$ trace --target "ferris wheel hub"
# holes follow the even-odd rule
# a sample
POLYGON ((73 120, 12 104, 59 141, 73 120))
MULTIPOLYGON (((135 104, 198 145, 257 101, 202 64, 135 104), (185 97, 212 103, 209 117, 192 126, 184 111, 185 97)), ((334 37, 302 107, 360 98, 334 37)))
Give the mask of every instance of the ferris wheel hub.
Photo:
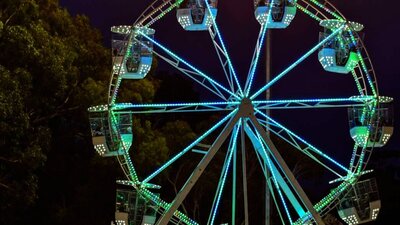
POLYGON ((239 113, 243 116, 241 117, 246 117, 254 114, 254 107, 251 100, 248 98, 243 98, 240 105, 239 106, 239 113))

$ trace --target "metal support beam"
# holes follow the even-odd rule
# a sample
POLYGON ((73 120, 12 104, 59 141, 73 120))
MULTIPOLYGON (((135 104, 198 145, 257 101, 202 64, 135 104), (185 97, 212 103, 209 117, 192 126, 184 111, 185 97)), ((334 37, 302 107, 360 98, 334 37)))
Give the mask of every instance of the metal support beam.
MULTIPOLYGON (((269 225, 270 223, 271 208, 270 197, 271 197, 270 190, 269 181, 268 183, 270 176, 270 172, 267 168, 266 172, 265 187, 265 225, 269 225)), ((271 40, 272 30, 270 30, 269 33, 266 38, 266 83, 270 83, 271 73, 271 40)), ((266 101, 270 100, 270 96, 271 88, 270 88, 266 90, 266 101)), ((268 126, 268 122, 266 128, 266 133, 268 137, 270 137, 269 124, 268 126)), ((266 114, 270 116, 270 110, 266 108, 266 114)), ((267 167, 266 164, 265 167, 267 167)))
POLYGON ((189 193, 200 177, 206 168, 230 133, 242 115, 243 110, 239 110, 239 112, 234 115, 214 142, 210 148, 207 153, 199 163, 191 175, 172 202, 170 206, 164 213, 155 225, 167 225, 169 221, 172 217, 174 213, 178 208, 189 193))
POLYGON ((262 126, 258 123, 257 119, 254 114, 253 114, 249 116, 249 117, 254 126, 265 142, 268 146, 273 156, 278 163, 288 179, 289 179, 295 190, 301 199, 303 203, 307 209, 312 215, 315 221, 318 225, 325 225, 321 217, 314 208, 311 202, 306 194, 300 185, 282 157, 278 151, 276 147, 267 135, 265 131, 262 126))
POLYGON ((242 118, 241 135, 241 145, 242 165, 242 176, 243 188, 244 208, 244 212, 245 218, 244 225, 249 225, 249 216, 248 203, 247 184, 247 173, 246 169, 247 169, 246 161, 245 142, 245 134, 244 130, 245 122, 242 118))

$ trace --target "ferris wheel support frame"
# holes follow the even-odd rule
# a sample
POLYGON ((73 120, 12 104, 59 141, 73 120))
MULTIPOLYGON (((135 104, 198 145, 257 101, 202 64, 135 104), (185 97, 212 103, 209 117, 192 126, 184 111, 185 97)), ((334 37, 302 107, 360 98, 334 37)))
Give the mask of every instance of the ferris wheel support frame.
MULTIPOLYGON (((242 97, 249 94, 264 38, 267 30, 267 26, 261 28, 247 78, 244 90, 242 90, 214 17, 212 16, 212 25, 209 29, 209 33, 228 82, 230 90, 217 82, 145 34, 141 34, 155 45, 165 51, 171 59, 154 51, 159 57, 230 104, 209 103, 205 104, 183 104, 179 105, 169 104, 135 104, 123 106, 114 104, 110 99, 115 99, 122 79, 119 74, 112 75, 109 88, 109 114, 116 113, 155 113, 178 112, 223 111, 233 110, 235 106, 239 105, 239 111, 233 115, 225 117, 231 119, 197 167, 172 203, 165 207, 161 217, 157 224, 166 224, 173 217, 183 215, 177 209, 187 195, 219 148, 226 139, 233 129, 236 134, 235 126, 240 123, 242 139, 246 133, 244 127, 246 123, 244 118, 250 121, 256 133, 247 133, 247 136, 257 136, 259 143, 263 143, 281 167, 287 166, 272 142, 262 131, 269 125, 274 126, 281 130, 273 132, 277 134, 286 133, 287 138, 277 135, 316 161, 311 152, 318 150, 294 133, 277 122, 266 116, 264 121, 257 118, 254 111, 259 114, 259 109, 281 109, 347 107, 368 102, 369 95, 367 89, 368 85, 372 90, 373 94, 371 98, 376 100, 378 93, 377 84, 374 70, 368 54, 362 41, 355 32, 363 47, 357 52, 361 63, 351 72, 358 86, 360 94, 359 99, 343 98, 337 101, 330 99, 320 99, 316 101, 311 99, 256 102, 255 98, 271 86, 319 48, 334 35, 332 34, 318 44, 251 96, 250 100, 254 105, 246 109, 251 111, 251 115, 240 115, 245 107, 243 102, 239 103, 242 97), (306 144, 306 148, 301 148, 299 142, 306 144), (364 51, 365 59, 360 51, 364 51), (365 72, 366 80, 362 77, 365 72), (222 92, 231 96, 226 97, 222 92), (188 69, 181 66, 181 64, 185 65, 188 69)), ((153 24, 174 8, 181 4, 183 0, 162 0, 156 0, 145 11, 134 24, 129 35, 133 35, 134 26, 147 27, 153 24)), ((297 0, 296 7, 318 21, 328 19, 330 14, 340 20, 345 20, 344 16, 330 3, 326 1, 322 4, 315 0, 297 0)), ((308 211, 318 224, 323 224, 321 217, 323 213, 320 209, 322 203, 313 206, 290 170, 286 168, 284 172, 294 186, 294 188, 308 211)), ((157 171, 141 182, 139 182, 127 149, 125 149, 125 153, 117 157, 126 176, 134 181, 133 186, 137 188, 142 187, 146 192, 147 182, 162 170, 157 171)), ((348 175, 359 172, 364 169, 370 156, 370 149, 355 146, 353 156, 359 155, 359 160, 354 158, 350 161, 358 161, 355 165, 351 164, 352 171, 348 175), (355 153, 360 150, 360 154, 355 153)), ((160 169, 165 168, 189 150, 189 146, 160 169)), ((234 171, 236 171, 236 156, 232 149, 226 159, 233 159, 234 171)), ((212 208, 218 208, 218 193, 222 191, 223 187, 219 185, 212 208)), ((263 158, 264 162, 269 159, 267 152, 256 152, 257 156, 263 158)), ((226 162, 225 168, 221 173, 221 179, 226 176, 230 163, 226 162)), ((353 180, 334 189, 338 191, 355 181, 353 180)), ((245 212, 245 223, 249 224, 248 208, 245 212)), ((232 204, 232 221, 235 222, 234 213, 236 205, 232 204)), ((209 220, 214 221, 216 213, 210 213, 209 220)), ((210 133, 206 133, 196 140, 199 142, 210 133)), ((186 224, 196 224, 191 220, 183 219, 186 224)), ((246 161, 243 167, 243 177, 245 177, 246 161)), ((114 128, 117 135, 121 139, 118 128, 114 128)), ((339 32, 346 25, 343 25, 333 33, 339 32)), ((270 171, 277 171, 277 167, 270 167, 270 171)), ((294 224, 298 224, 305 218, 301 218, 294 224)), ((210 6, 206 0, 207 8, 210 12, 210 6)), ((111 115, 108 122, 113 125, 111 115)), ((331 193, 328 197, 339 196, 331 193)), ((243 188, 247 188, 247 184, 243 183, 243 188)), ((241 159, 245 159, 244 152, 241 159)), ((244 204, 246 209, 247 199, 244 204)), ((223 123, 218 123, 217 127, 223 123)), ((341 177, 337 179, 345 179, 341 177)))

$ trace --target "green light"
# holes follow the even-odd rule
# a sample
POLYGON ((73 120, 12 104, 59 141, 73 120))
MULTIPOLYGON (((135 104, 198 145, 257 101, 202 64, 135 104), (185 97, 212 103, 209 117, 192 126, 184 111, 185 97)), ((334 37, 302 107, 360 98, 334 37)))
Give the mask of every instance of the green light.
POLYGON ((359 59, 358 55, 354 52, 350 52, 350 54, 347 62, 345 66, 347 70, 351 71, 355 69, 354 68, 358 65, 359 59))

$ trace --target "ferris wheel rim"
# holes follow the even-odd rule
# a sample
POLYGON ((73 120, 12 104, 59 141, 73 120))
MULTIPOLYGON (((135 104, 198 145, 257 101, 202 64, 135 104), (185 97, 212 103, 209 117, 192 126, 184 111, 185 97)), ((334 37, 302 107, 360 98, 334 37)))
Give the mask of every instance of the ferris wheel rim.
MULTIPOLYGON (((377 84, 375 72, 370 58, 363 42, 362 43, 362 47, 366 54, 367 54, 367 58, 371 67, 372 67, 372 74, 374 78, 374 82, 376 86, 376 91, 378 91, 378 86, 377 84)), ((334 8, 334 13, 339 13, 337 14, 342 15, 332 4, 327 1, 325 1, 327 4, 334 8)), ((129 154, 129 153, 126 149, 125 153, 124 158, 125 156, 125 160, 130 157, 129 154)), ((149 9, 153 6, 152 5, 147 8, 146 9, 139 18, 149 9)), ((138 19, 134 24, 138 25, 140 26, 141 24, 138 19)), ((125 174, 130 180, 130 174, 131 173, 127 172, 125 174)), ((170 2, 172 1, 166 0, 161 0, 159 1, 166 2, 170 2)), ((113 104, 109 102, 109 105, 112 106, 113 104)), ((111 81, 115 78, 111 77, 111 81)), ((301 0, 301 1, 306 2, 305 0, 301 0)), ((110 88, 111 86, 111 82, 110 83, 110 88)), ((121 161, 119 161, 120 163, 121 165, 121 161)), ((128 170, 126 171, 129 171, 129 167, 128 170)), ((156 2, 152 3, 155 4, 155 3, 156 2)), ((111 75, 114 76, 114 74, 111 75)), ((358 35, 357 32, 356 34, 358 35)), ((110 109, 111 111, 111 106, 110 109)), ((366 166, 367 162, 365 165, 366 166)), ((130 35, 132 35, 131 33, 130 35)), ((380 92, 376 92, 378 93, 380 92)), ((120 159, 119 157, 118 159, 120 159)), ((379 95, 378 96, 379 98, 379 95)))

